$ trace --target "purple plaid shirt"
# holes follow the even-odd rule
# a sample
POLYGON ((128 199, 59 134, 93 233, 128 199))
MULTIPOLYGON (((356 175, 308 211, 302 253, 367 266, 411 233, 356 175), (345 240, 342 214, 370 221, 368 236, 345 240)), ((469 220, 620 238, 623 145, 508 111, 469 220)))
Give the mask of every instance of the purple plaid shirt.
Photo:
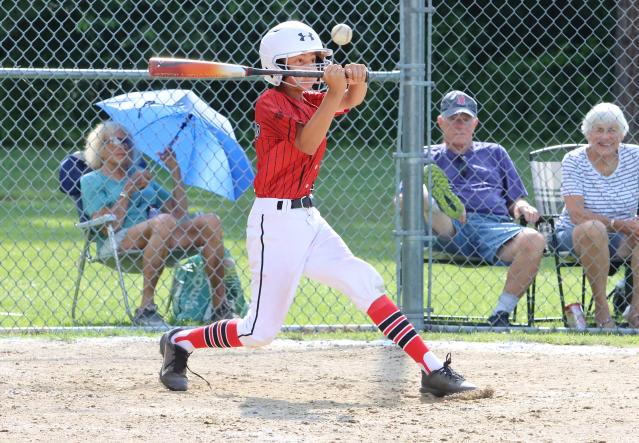
MULTIPOLYGON (((515 200, 528 196, 520 177, 511 159, 505 149, 499 143, 473 142, 472 146, 465 154, 460 156, 446 148, 444 144, 431 146, 431 154, 434 161, 446 174, 451 184, 453 192, 460 197, 468 213, 476 213, 498 215, 509 215, 509 207, 515 200)), ((428 152, 426 147, 424 151, 425 162, 428 162, 428 152)))

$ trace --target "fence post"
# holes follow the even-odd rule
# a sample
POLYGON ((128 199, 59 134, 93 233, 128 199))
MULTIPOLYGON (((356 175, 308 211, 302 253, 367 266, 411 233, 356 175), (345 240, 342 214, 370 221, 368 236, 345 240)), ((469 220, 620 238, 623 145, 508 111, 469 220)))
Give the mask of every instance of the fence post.
POLYGON ((403 185, 403 209, 401 213, 401 230, 399 234, 401 241, 400 261, 401 297, 399 301, 406 316, 417 329, 424 329, 423 305, 423 244, 424 234, 422 184, 422 173, 423 169, 422 150, 424 142, 424 112, 426 108, 424 101, 425 72, 424 57, 425 32, 424 13, 428 11, 423 0, 405 0, 400 3, 400 117, 399 152, 400 174, 403 185))

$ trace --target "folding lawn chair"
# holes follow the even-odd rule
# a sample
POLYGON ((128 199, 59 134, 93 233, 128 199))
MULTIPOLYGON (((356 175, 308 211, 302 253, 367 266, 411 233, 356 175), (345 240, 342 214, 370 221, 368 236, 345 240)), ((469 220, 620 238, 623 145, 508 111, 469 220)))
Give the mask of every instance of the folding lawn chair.
MULTIPOLYGON (((564 204, 561 189, 562 178, 561 163, 565 154, 583 145, 575 144, 561 144, 547 147, 530 152, 529 158, 537 209, 540 213, 540 219, 538 223, 538 229, 546 236, 547 254, 553 256, 555 264, 563 324, 568 325, 565 313, 565 299, 561 269, 567 267, 576 267, 581 265, 577 259, 567 252, 558 250, 555 223, 562 211, 564 204)), ((609 277, 614 275, 625 262, 616 260, 611 262, 608 272, 609 277)), ((586 274, 582 272, 581 287, 581 304, 585 307, 586 289, 586 274)), ((586 313, 592 309, 593 301, 591 296, 586 313)))
MULTIPOLYGON (((112 225, 115 220, 115 216, 108 214, 90 221, 83 210, 80 186, 80 180, 83 175, 92 171, 85 161, 83 152, 79 151, 66 156, 60 165, 59 174, 60 190, 73 198, 80 222, 74 225, 83 232, 84 242, 78 265, 78 274, 75 285, 72 307, 72 321, 76 323, 76 312, 80 285, 83 276, 86 263, 100 263, 117 271, 125 309, 129 318, 133 321, 133 315, 130 308, 128 295, 123 276, 124 273, 142 274, 142 251, 134 251, 123 254, 118 253, 115 238, 115 234, 112 225), (99 231, 106 226, 108 235, 108 240, 111 244, 111 249, 114 253, 108 255, 92 254, 91 250, 99 231)), ((166 266, 170 267, 174 266, 182 259, 197 253, 199 249, 195 248, 187 250, 177 250, 172 252, 167 259, 166 266)), ((144 161, 140 160, 140 166, 145 167, 144 161)))

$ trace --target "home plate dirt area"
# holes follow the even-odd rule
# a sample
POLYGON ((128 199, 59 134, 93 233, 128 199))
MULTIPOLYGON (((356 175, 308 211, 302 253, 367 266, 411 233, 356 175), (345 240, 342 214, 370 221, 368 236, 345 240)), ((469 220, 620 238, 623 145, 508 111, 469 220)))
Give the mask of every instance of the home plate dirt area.
POLYGON ((417 366, 397 348, 384 341, 304 341, 278 340, 263 349, 196 350, 189 360, 189 367, 209 381, 211 386, 191 374, 189 392, 169 392, 157 381, 161 360, 158 350, 158 338, 141 337, 88 338, 65 340, 8 337, 0 339, 0 441, 63 441, 67 442, 164 441, 348 442, 352 441, 543 442, 621 442, 636 439, 639 404, 639 349, 596 346, 563 346, 515 343, 474 343, 435 341, 428 343, 442 359, 451 351, 454 369, 482 388, 471 395, 436 398, 419 394, 420 375, 417 366))

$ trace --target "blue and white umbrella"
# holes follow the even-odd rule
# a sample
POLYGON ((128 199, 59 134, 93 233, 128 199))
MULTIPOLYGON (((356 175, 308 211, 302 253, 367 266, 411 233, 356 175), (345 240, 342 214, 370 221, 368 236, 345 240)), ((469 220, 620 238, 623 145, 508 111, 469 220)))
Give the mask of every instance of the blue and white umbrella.
POLYGON ((235 201, 252 185, 254 173, 246 154, 235 138, 233 129, 228 119, 210 107, 190 90, 177 89, 128 93, 95 103, 116 122, 125 127, 133 139, 136 150, 146 155, 166 169, 158 154, 168 146, 172 146, 181 169, 185 184, 201 188, 235 201))

